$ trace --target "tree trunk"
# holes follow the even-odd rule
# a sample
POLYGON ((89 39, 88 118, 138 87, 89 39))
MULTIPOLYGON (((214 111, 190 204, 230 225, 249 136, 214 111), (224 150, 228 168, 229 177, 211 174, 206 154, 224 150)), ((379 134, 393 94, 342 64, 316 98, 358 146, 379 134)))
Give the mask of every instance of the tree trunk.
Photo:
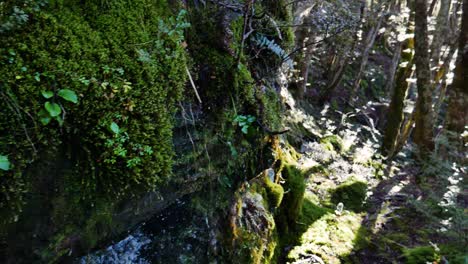
POLYGON ((351 91, 350 98, 351 102, 355 102, 357 98, 356 97, 360 84, 366 68, 370 52, 373 46, 378 32, 382 21, 384 16, 380 11, 378 14, 378 18, 375 25, 371 26, 371 28, 368 33, 365 42, 363 43, 364 47, 363 51, 361 55, 361 60, 358 73, 355 80, 351 91))
POLYGON ((413 137, 414 141, 418 146, 422 154, 426 154, 434 149, 433 134, 432 94, 431 85, 430 58, 428 40, 427 0, 415 0, 415 56, 414 58, 416 66, 417 86, 418 96, 416 104, 417 112, 415 119, 415 127, 413 133, 413 137))
POLYGON ((403 42, 398 42, 395 46, 395 48, 393 54, 391 66, 389 70, 389 75, 387 79, 387 82, 385 86, 385 91, 388 95, 392 96, 394 92, 395 82, 395 77, 397 70, 398 70, 400 61, 402 56, 401 55, 403 46, 403 42))
POLYGON ((441 5, 437 18, 436 29, 434 33, 433 40, 431 44, 431 53, 432 65, 438 67, 439 65, 441 49, 446 39, 448 32, 449 12, 450 10, 451 0, 441 0, 440 6, 441 5))
POLYGON ((444 59, 444 61, 442 65, 439 69, 434 77, 434 81, 435 89, 434 89, 437 95, 434 105, 434 113, 436 117, 438 117, 441 106, 445 98, 447 87, 447 83, 446 81, 447 77, 447 73, 449 73, 449 68, 456 50, 456 43, 452 43, 448 48, 449 50, 447 55, 444 59))
POLYGON ((397 74, 396 81, 390 105, 388 111, 388 118, 384 134, 382 149, 385 155, 393 155, 400 133, 400 128, 402 125, 404 114, 403 112, 404 108, 404 100, 405 100, 408 88, 408 82, 406 81, 411 75, 413 64, 413 59, 414 39, 408 38, 403 45, 401 57, 401 65, 405 65, 400 67, 397 74))
POLYGON ((468 124, 467 112, 468 100, 468 0, 463 0, 463 9, 461 30, 459 39, 458 56, 455 71, 454 81, 448 91, 449 100, 447 122, 447 129, 460 135, 464 132, 465 128, 468 124))

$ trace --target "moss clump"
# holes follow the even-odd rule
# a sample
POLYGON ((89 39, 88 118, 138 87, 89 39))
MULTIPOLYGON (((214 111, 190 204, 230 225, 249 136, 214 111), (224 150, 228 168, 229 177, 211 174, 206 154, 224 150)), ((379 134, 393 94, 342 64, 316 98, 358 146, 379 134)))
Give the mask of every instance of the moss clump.
POLYGON ((404 255, 408 264, 423 264, 437 262, 440 260, 440 256, 438 252, 436 251, 434 247, 430 246, 421 246, 419 247, 411 248, 403 250, 404 255))
POLYGON ((280 205, 283 199, 284 194, 284 190, 282 186, 273 182, 267 177, 265 177, 265 188, 267 192, 268 199, 270 206, 274 208, 278 208, 280 205))
POLYGON ((366 198, 367 186, 365 182, 357 180, 351 179, 346 182, 340 185, 335 189, 331 191, 332 195, 330 201, 336 205, 341 202, 344 206, 344 208, 358 212, 362 211, 364 208, 364 202, 366 198))
POLYGON ((340 152, 344 150, 343 144, 343 140, 339 136, 335 135, 329 135, 331 136, 326 136, 322 138, 321 137, 320 143, 324 145, 327 150, 333 151, 340 152))
POLYGON ((288 192, 284 195, 282 206, 281 204, 281 213, 285 214, 287 221, 287 225, 291 227, 295 225, 295 223, 298 218, 300 214, 304 198, 305 188, 306 187, 303 174, 296 166, 290 165, 286 165, 283 170, 283 176, 286 182, 284 185, 284 189, 288 192))

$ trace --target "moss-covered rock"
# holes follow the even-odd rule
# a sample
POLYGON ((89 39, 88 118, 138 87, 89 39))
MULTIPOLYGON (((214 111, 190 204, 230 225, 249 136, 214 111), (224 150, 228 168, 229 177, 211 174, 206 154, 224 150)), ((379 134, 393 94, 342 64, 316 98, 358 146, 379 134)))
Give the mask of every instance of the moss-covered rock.
POLYGON ((330 136, 326 136, 320 139, 320 143, 324 145, 326 149, 327 149, 330 151, 335 151, 339 153, 340 152, 344 150, 342 138, 337 135, 328 135, 330 136))
POLYGON ((424 264, 429 262, 431 263, 436 262, 440 260, 440 256, 438 252, 436 251, 434 247, 430 246, 423 246, 419 247, 412 248, 406 249, 404 249, 404 255, 408 264, 424 264))
POLYGON ((231 253, 234 257, 234 263, 271 263, 275 255, 276 248, 279 244, 278 235, 275 221, 273 215, 273 210, 278 207, 281 203, 284 191, 280 184, 273 183, 265 172, 258 177, 251 180, 244 190, 239 192, 239 196, 231 206, 230 221, 233 234, 233 246, 231 253))
POLYGON ((336 205, 340 203, 343 203, 345 209, 356 211, 358 212, 364 210, 364 203, 366 198, 367 188, 367 183, 359 180, 355 180, 352 178, 341 184, 335 189, 331 191, 331 202, 336 205))

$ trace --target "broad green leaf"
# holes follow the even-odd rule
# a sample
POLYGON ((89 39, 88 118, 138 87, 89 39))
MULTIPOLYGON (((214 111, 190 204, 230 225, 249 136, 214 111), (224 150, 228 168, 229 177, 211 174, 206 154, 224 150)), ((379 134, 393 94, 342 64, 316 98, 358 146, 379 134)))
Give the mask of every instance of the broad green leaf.
POLYGON ((42 96, 47 99, 51 98, 54 94, 52 91, 41 91, 42 96))
POLYGON ((111 131, 115 133, 115 134, 119 134, 120 130, 119 126, 114 122, 112 122, 110 126, 111 131))
POLYGON ((0 156, 0 169, 6 171, 8 171, 10 168, 10 163, 7 156, 1 155, 0 156))
POLYGON ((64 99, 68 101, 72 102, 76 104, 78 102, 78 98, 75 92, 71 90, 67 89, 62 89, 58 91, 58 95, 64 99))
POLYGON ((255 121, 257 119, 253 116, 249 116, 248 118, 248 122, 251 123, 255 121))
POLYGON ((55 103, 46 102, 45 104, 45 108, 51 117, 55 117, 61 114, 61 109, 59 105, 55 103))

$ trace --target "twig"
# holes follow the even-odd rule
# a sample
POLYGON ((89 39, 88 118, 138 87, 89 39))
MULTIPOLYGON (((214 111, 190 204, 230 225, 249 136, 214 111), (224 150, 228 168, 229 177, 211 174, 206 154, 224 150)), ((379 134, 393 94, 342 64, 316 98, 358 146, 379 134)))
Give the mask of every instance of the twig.
POLYGON ((197 89, 191 75, 189 70, 187 66, 188 65, 185 65, 186 71, 189 78, 191 84, 193 88, 197 98, 200 104, 202 103, 202 101, 199 94, 198 93, 197 89))
POLYGON ((255 0, 247 0, 249 1, 245 3, 244 18, 243 24, 242 37, 237 57, 237 67, 240 63, 241 58, 246 38, 247 40, 248 36, 254 32, 254 29, 252 27, 252 22, 251 18, 249 14, 252 11, 254 13, 253 5, 255 0), (247 27, 249 27, 249 31, 247 33, 247 27))
POLYGON ((192 145, 194 153, 196 153, 196 149, 195 144, 189 131, 187 123, 187 120, 190 120, 193 125, 194 121, 195 120, 192 120, 188 119, 188 115, 185 109, 180 101, 179 100, 179 104, 182 110, 182 117, 184 120, 186 131, 187 134, 192 145))

